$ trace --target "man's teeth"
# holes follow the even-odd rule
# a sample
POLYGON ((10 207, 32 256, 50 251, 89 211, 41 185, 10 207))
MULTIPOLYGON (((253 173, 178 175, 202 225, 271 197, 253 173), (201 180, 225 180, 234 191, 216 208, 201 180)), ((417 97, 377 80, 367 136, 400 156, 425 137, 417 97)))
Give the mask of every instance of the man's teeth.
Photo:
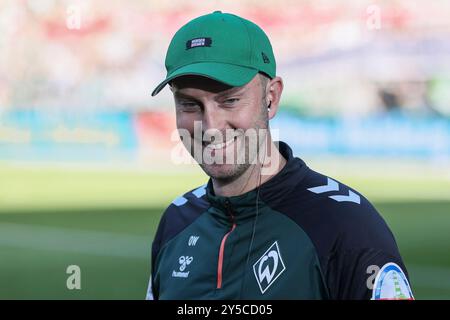
POLYGON ((211 143, 207 145, 207 147, 215 150, 224 148, 226 146, 231 145, 229 144, 233 143, 234 139, 235 138, 231 139, 223 143, 217 144, 215 144, 211 143))

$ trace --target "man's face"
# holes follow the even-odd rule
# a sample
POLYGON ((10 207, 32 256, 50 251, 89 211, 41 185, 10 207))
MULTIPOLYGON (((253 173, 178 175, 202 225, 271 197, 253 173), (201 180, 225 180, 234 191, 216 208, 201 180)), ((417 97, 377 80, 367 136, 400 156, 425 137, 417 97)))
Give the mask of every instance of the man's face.
POLYGON ((189 141, 183 141, 191 155, 197 160, 204 171, 212 178, 231 181, 243 174, 255 161, 259 148, 265 141, 268 125, 267 104, 264 100, 265 84, 258 73, 248 84, 241 87, 232 87, 205 77, 197 76, 183 76, 174 80, 171 88, 175 98, 177 129, 189 131, 189 141), (260 135, 258 139, 254 140, 255 134, 260 135), (201 123, 201 132, 198 128, 201 123), (200 152, 201 158, 197 157, 200 152))

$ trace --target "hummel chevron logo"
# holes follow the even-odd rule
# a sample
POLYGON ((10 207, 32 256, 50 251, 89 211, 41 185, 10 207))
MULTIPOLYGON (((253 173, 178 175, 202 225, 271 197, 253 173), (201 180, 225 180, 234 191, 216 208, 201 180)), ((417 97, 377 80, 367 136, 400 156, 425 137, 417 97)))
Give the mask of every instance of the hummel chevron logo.
POLYGON ((330 196, 328 197, 339 202, 346 202, 344 201, 353 202, 359 204, 360 204, 360 196, 359 196, 350 190, 349 189, 349 194, 348 196, 344 195, 340 195, 330 196))
MULTIPOLYGON (((200 198, 206 194, 206 184, 205 184, 191 192, 198 198, 200 198)), ((184 196, 179 196, 179 197, 175 199, 172 203, 173 204, 176 206, 182 206, 188 202, 188 198, 187 200, 184 196)))
MULTIPOLYGON (((310 188, 306 189, 317 194, 334 191, 339 191, 339 185, 337 182, 330 178, 328 178, 327 183, 328 184, 324 185, 310 188)), ((353 192, 354 191, 349 190, 348 195, 333 195, 328 197, 332 199, 339 202, 353 202, 359 204, 360 204, 360 196, 353 192)))
POLYGON ((339 191, 339 187, 338 183, 330 178, 328 178, 327 185, 320 186, 316 187, 310 188, 308 190, 314 193, 318 194, 331 191, 339 191))

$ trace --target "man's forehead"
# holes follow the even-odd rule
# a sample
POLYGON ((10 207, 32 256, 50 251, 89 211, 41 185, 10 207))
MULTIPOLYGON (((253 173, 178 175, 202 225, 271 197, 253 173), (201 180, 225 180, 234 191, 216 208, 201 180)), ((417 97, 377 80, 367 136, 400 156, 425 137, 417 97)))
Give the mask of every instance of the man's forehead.
POLYGON ((253 83, 256 77, 251 81, 243 86, 235 87, 230 86, 223 83, 210 78, 199 76, 183 76, 175 79, 171 84, 171 89, 175 95, 183 95, 188 92, 193 90, 189 89, 198 89, 222 95, 234 94, 244 92, 252 88, 255 84, 253 83))

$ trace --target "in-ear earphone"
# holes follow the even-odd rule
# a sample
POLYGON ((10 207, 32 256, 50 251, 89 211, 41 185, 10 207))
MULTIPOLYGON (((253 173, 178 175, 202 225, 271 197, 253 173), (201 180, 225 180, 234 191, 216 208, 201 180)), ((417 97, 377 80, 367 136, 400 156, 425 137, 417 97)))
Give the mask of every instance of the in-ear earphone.
POLYGON ((267 108, 269 112, 271 107, 271 102, 270 100, 268 107, 267 108))

